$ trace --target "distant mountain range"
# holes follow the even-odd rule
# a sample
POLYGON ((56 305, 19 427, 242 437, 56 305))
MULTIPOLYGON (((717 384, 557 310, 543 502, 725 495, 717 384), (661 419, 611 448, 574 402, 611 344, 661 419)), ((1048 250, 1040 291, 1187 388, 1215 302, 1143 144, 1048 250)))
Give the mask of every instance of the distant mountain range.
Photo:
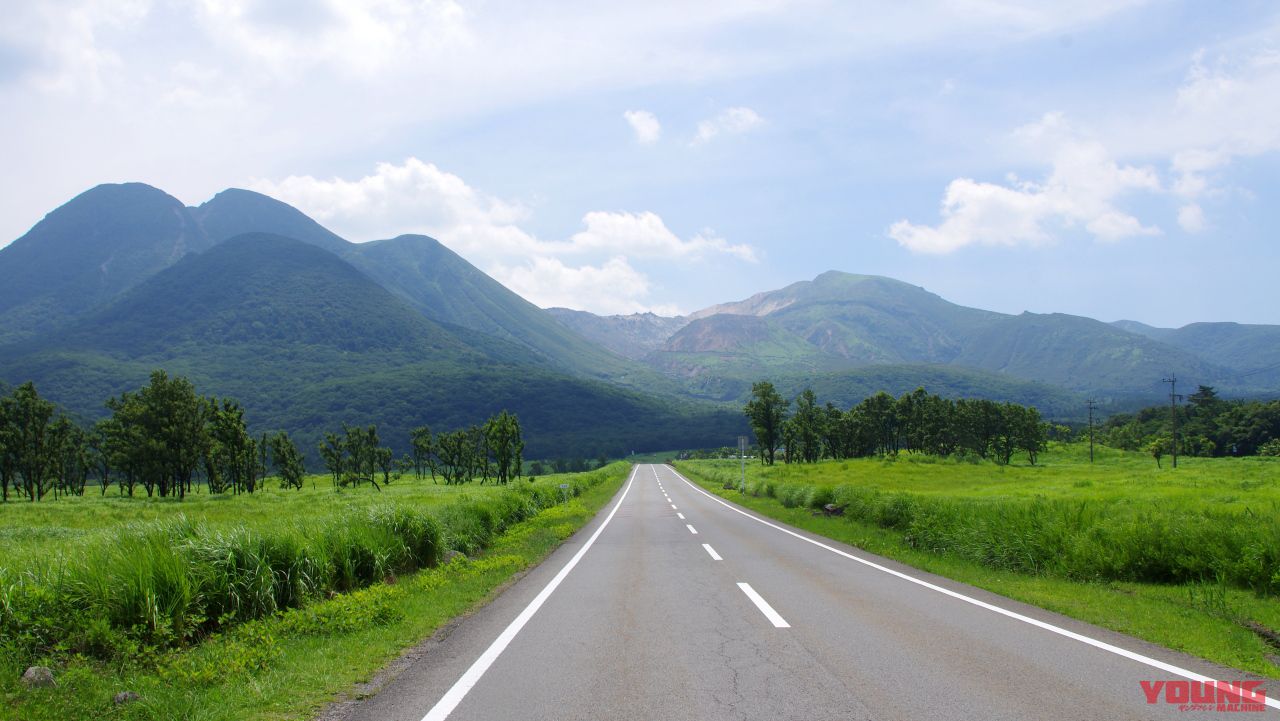
POLYGON ((549 309, 563 323, 589 339, 682 379, 696 396, 738 398, 749 378, 824 375, 863 377, 869 368, 898 367, 897 375, 908 376, 910 367, 929 366, 933 375, 955 368, 971 373, 969 383, 987 373, 1015 386, 1027 382, 1050 386, 1078 397, 1084 394, 1127 403, 1156 399, 1163 390, 1162 379, 1176 373, 1185 383, 1213 385, 1229 395, 1268 395, 1280 392, 1280 326, 1198 322, 1179 329, 1155 328, 1131 321, 1108 323, 1068 314, 1003 314, 955 305, 923 289, 889 278, 835 272, 677 318, 640 315, 603 317, 562 309, 549 309))
POLYGON ((86 419, 100 417, 106 397, 139 386, 154 367, 190 376, 202 392, 242 400, 258 430, 290 429, 311 448, 323 432, 347 423, 379 423, 399 449, 415 424, 447 429, 478 421, 505 407, 525 421, 532 456, 582 455, 725 444, 746 429, 738 406, 755 380, 771 379, 789 396, 810 385, 823 398, 846 406, 879 389, 900 393, 920 385, 950 396, 979 396, 1037 404, 1049 417, 1077 418, 1086 394, 1117 406, 1158 399, 1162 378, 1174 372, 1187 384, 1208 383, 1229 394, 1275 394, 1280 388, 1280 327, 1199 322, 1176 330, 1056 314, 1007 315, 959 306, 915 286, 888 278, 836 272, 674 319, 648 314, 606 317, 560 308, 540 310, 430 237, 409 235, 363 244, 349 243, 291 206, 251 191, 227 189, 199 207, 188 207, 156 188, 134 183, 94 187, 52 212, 22 237, 0 250, 0 387, 35 379, 42 392, 86 419))

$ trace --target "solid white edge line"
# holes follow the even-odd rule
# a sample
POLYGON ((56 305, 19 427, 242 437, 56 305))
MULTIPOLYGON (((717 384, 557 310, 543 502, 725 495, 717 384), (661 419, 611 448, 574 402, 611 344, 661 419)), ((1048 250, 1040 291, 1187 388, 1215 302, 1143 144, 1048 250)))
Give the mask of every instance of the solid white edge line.
POLYGON ((698 532, 691 524, 690 524, 686 524, 686 526, 691 533, 697 536, 698 532))
POLYGON ((604 529, 608 526, 627 496, 638 469, 637 465, 633 470, 621 497, 605 519, 587 541, 556 575, 506 628, 442 697, 423 718, 422 721, 444 721, 477 683, 488 669, 591 547, 604 529))
MULTIPOLYGON (((962 601, 1117 655, 1198 682, 1219 682, 1212 678, 1060 627, 971 597, 895 570, 838 549, 772 523, 736 507, 709 493, 671 468, 673 473, 696 491, 731 510, 753 520, 804 541, 877 570, 962 601)), ((1264 699, 1267 706, 1280 709, 1280 699, 1269 695, 1264 699)))
POLYGON ((718 561, 722 561, 722 558, 709 544, 703 543, 702 546, 707 552, 713 560, 718 561))
POLYGON ((748 583, 738 582, 738 586, 776 628, 789 628, 790 626, 772 606, 765 601, 748 583))

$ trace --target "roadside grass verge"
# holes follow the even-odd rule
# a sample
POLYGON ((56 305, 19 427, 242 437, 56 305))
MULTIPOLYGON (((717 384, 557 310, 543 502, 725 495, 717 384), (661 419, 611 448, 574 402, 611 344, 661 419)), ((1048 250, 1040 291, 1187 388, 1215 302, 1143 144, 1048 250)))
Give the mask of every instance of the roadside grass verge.
POLYGON ((33 720, 75 718, 168 719, 308 719, 336 695, 369 678, 404 649, 426 638, 446 621, 480 604, 512 575, 536 563, 589 520, 612 497, 629 472, 629 465, 618 463, 597 471, 556 478, 571 485, 568 503, 559 501, 549 483, 545 491, 506 491, 482 502, 464 502, 432 509, 441 549, 464 551, 447 564, 419 564, 421 570, 389 574, 355 591, 307 598, 303 603, 216 628, 190 646, 137 643, 138 653, 97 654, 56 648, 40 661, 54 665, 59 685, 54 689, 23 689, 18 681, 27 661, 10 652, 0 652, 0 717, 33 720), (139 693, 141 700, 121 706, 113 705, 112 696, 125 689, 139 693), (532 506, 530 495, 546 502, 532 506))
MULTIPOLYGON (((1280 603, 1275 595, 1280 549, 1277 519, 1171 502, 1156 505, 1090 498, 1087 487, 1074 502, 1012 493, 1002 499, 957 482, 951 495, 940 492, 942 481, 929 469, 920 485, 932 487, 929 493, 881 490, 885 484, 901 489, 910 464, 885 472, 879 460, 826 463, 777 471, 756 466, 748 474, 747 495, 722 487, 737 480, 737 468, 726 462, 677 462, 677 470, 709 491, 765 515, 921 569, 1245 671, 1280 679, 1280 649, 1266 632, 1280 628, 1280 603), (845 515, 827 517, 820 509, 834 503, 845 515), (806 474, 822 480, 805 483, 806 474)), ((999 467, 990 466, 986 472, 997 476, 999 467)))

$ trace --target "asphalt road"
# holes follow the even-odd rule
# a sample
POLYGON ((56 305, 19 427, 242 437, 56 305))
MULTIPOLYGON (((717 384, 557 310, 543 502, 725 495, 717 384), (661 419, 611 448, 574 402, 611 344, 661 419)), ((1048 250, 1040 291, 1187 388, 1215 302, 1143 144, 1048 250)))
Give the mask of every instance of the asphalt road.
POLYGON ((1264 711, 1183 710, 1180 693, 1191 690, 1186 674, 1237 682, 1240 673, 935 576, 760 518, 710 496, 665 466, 638 466, 616 499, 593 522, 485 608, 462 621, 373 696, 343 708, 338 717, 373 721, 467 720, 724 719, 937 719, 942 720, 1279 718, 1276 701, 1268 698, 1264 711))

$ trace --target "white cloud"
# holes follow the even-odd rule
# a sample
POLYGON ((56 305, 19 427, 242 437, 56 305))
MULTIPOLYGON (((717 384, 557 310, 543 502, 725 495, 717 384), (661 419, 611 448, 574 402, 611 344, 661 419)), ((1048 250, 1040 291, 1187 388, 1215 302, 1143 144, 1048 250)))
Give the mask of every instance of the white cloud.
POLYGON ((714 117, 700 122, 693 143, 700 144, 707 142, 722 134, 740 134, 748 132, 762 125, 765 121, 756 111, 747 107, 732 107, 726 109, 714 117))
POLYGON ((1051 241, 1058 229, 1081 225, 1099 241, 1115 241, 1134 236, 1160 234, 1158 227, 1143 225, 1138 219, 1119 210, 1114 204, 1125 194, 1136 191, 1158 192, 1161 185, 1153 169, 1117 164, 1101 143, 1078 134, 1060 114, 1050 113, 1037 122, 1017 129, 1012 136, 1038 157, 1047 158, 1052 170, 1043 182, 1023 182, 1012 176, 1008 186, 960 178, 949 183, 942 202, 942 221, 938 226, 918 225, 902 219, 889 228, 889 236, 913 252, 941 254, 974 244, 1001 246, 1034 245, 1051 241))
POLYGON ((651 144, 660 139, 662 127, 658 119, 652 112, 641 110, 628 110, 623 113, 624 117, 634 131, 637 142, 644 144, 651 144))
POLYGON ((1177 220, 1180 227, 1185 231, 1189 233, 1201 233, 1206 227, 1206 220, 1202 209, 1200 205, 1195 203, 1190 203, 1183 206, 1179 209, 1177 220))
POLYGON ((586 229, 573 235, 567 243, 558 246, 563 252, 572 253, 595 251, 624 252, 633 257, 663 258, 667 259, 684 258, 700 259, 710 254, 726 254, 752 263, 757 260, 754 250, 749 245, 732 245, 707 230, 686 241, 681 239, 668 229, 662 219, 653 212, 635 213, 594 211, 586 214, 583 219, 586 229))
POLYGON ((671 231, 657 213, 589 211, 582 218, 584 229, 563 240, 543 240, 520 227, 532 214, 522 203, 505 201, 477 190, 461 178, 411 156, 401 164, 379 163, 373 174, 354 180, 291 176, 279 181, 255 180, 250 187, 292 205, 348 239, 364 241, 410 232, 432 235, 533 302, 610 312, 662 311, 644 303, 649 281, 626 258, 703 260, 716 254, 754 263, 757 254, 749 245, 735 245, 707 230, 684 240, 671 231), (567 265, 561 257, 585 258, 583 266, 567 265))
POLYGON ((672 306, 654 306, 644 301, 650 293, 650 282, 646 276, 632 267, 626 257, 616 256, 597 266, 568 267, 557 258, 536 257, 521 265, 511 266, 499 266, 492 272, 496 279, 531 302, 542 307, 568 307, 607 315, 652 312, 664 315, 678 315, 680 310, 672 306))
POLYGON ((1280 114, 1280 52, 1264 49, 1240 63, 1221 62, 1213 69, 1205 64, 1204 53, 1197 53, 1183 85, 1178 89, 1174 117, 1157 134, 1178 145, 1171 162, 1171 169, 1176 174, 1175 191, 1184 198, 1194 199, 1215 191, 1208 174, 1230 164, 1234 159, 1252 157, 1280 150, 1280 126, 1275 120, 1280 114))

